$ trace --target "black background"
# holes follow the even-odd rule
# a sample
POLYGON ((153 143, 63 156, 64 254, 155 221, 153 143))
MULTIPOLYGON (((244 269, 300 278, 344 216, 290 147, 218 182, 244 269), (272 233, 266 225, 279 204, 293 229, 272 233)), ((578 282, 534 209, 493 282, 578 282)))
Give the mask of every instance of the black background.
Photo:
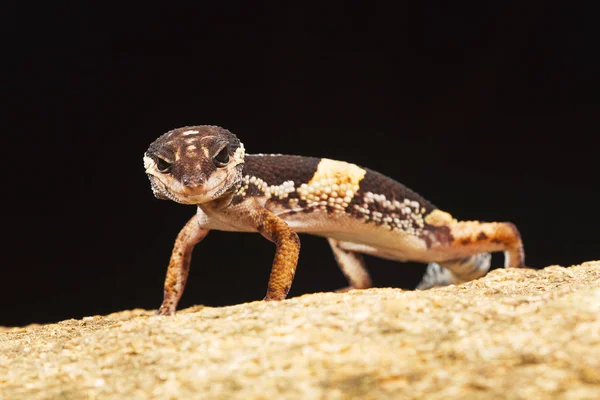
MULTIPOLYGON (((393 7, 369 2, 328 2, 312 7, 286 2, 183 6, 148 5, 108 7, 88 2, 22 6, 13 15, 5 65, 14 66, 14 75, 7 80, 10 103, 7 120, 17 122, 4 133, 3 197, 12 204, 2 208, 4 228, 0 326, 59 320, 133 308, 158 308, 162 299, 162 283, 174 238, 195 208, 154 199, 143 170, 142 155, 151 141, 170 128, 198 124, 218 124, 238 134, 249 153, 282 153, 330 157, 368 166, 401 181, 459 219, 508 220, 517 224, 524 239, 528 265, 537 268, 552 264, 568 265, 598 258, 598 139, 599 126, 597 44, 590 30, 593 13, 584 6, 560 6, 538 1, 461 6, 445 1, 395 2, 393 7)), ((195 250, 190 279, 180 307, 196 304, 225 305, 261 299, 265 293, 274 246, 257 234, 213 232, 195 250)), ((345 286, 325 240, 302 235, 303 249, 291 296, 345 286)), ((414 288, 425 268, 421 264, 404 264, 367 258, 376 285, 414 288)), ((494 266, 502 265, 502 257, 494 257, 494 266)))

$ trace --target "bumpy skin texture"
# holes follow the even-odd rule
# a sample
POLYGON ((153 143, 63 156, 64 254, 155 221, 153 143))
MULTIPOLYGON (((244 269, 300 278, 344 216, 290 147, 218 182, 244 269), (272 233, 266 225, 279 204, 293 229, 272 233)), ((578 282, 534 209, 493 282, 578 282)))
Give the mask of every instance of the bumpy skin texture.
POLYGON ((300 250, 300 241, 298 235, 293 231, 289 227, 284 221, 268 211, 263 209, 252 210, 250 215, 258 231, 267 239, 275 243, 276 247, 276 251, 269 280, 267 294, 264 300, 283 300, 287 295, 291 287, 295 272, 300 250))
POLYGON ((368 288, 372 284, 360 253, 401 261, 429 262, 428 270, 419 288, 460 283, 483 276, 490 267, 489 252, 505 251, 505 267, 524 267, 524 253, 520 235, 514 224, 507 222, 458 221, 404 185, 375 171, 342 161, 290 155, 246 155, 243 145, 236 136, 227 130, 216 126, 192 126, 169 131, 152 143, 144 156, 144 163, 155 197, 197 206, 197 213, 180 232, 174 248, 165 283, 164 300, 158 313, 166 315, 173 314, 185 286, 193 247, 212 229, 243 232, 258 232, 277 245, 265 300, 280 300, 286 297, 292 283, 299 255, 300 243, 297 233, 308 233, 328 238, 336 259, 352 288, 368 288))
POLYGON ((158 312, 164 315, 174 313, 178 302, 183 292, 188 276, 193 247, 205 237, 209 230, 200 227, 196 218, 192 217, 178 234, 172 253, 168 268, 164 286, 164 300, 158 312))

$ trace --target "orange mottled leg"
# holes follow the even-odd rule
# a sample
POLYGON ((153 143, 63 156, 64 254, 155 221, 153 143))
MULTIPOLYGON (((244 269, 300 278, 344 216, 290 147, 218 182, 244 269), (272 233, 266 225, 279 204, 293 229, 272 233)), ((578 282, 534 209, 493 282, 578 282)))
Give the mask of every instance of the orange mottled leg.
POLYGON ((164 299, 162 304, 158 311, 159 315, 173 315, 184 290, 188 275, 191 259, 192 252, 195 245, 203 239, 210 230, 200 227, 195 215, 186 224, 178 234, 172 253, 164 285, 164 299))
POLYGON ((277 301, 285 299, 290 289, 294 276, 299 256, 300 246, 300 241, 297 234, 281 219, 267 210, 261 209, 250 214, 251 218, 257 229, 265 238, 275 243, 276 249, 272 268, 268 284, 267 294, 264 300, 271 301, 277 301))

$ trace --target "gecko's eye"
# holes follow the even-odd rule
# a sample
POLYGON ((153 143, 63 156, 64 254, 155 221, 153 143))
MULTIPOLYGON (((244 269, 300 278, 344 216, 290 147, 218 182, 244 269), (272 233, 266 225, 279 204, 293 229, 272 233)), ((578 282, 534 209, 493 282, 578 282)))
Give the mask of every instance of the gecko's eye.
POLYGON ((217 167, 221 168, 226 166, 228 164, 229 160, 229 154, 226 147, 225 146, 222 150, 213 157, 214 163, 217 167))
POLYGON ((168 173, 172 166, 172 164, 168 162, 161 158, 158 158, 157 163, 157 169, 162 173, 168 173))

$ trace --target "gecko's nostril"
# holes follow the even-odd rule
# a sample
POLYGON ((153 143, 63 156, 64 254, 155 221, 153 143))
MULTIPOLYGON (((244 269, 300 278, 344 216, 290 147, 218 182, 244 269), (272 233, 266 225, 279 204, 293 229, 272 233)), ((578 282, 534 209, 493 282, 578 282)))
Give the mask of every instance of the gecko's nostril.
POLYGON ((204 176, 200 175, 190 176, 191 175, 186 175, 182 177, 182 183, 186 186, 190 187, 194 187, 199 186, 203 184, 205 180, 204 176))

